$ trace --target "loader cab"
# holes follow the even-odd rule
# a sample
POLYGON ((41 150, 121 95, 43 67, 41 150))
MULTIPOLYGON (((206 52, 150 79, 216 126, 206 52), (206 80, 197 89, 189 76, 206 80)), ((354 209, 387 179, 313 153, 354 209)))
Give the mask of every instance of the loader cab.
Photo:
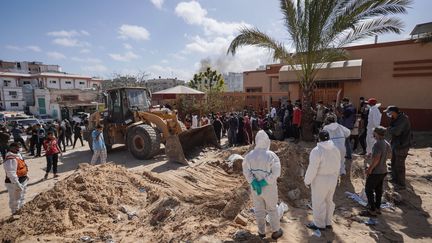
POLYGON ((107 118, 110 122, 115 123, 128 123, 133 122, 133 112, 138 111, 148 111, 150 106, 150 99, 149 101, 150 93, 144 88, 122 88, 118 89, 112 89, 107 91, 107 97, 106 95, 107 102, 108 114, 107 118))

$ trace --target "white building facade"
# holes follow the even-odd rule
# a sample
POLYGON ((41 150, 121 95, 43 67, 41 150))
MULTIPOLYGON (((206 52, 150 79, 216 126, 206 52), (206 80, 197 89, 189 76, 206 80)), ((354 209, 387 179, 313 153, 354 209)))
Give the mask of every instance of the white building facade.
MULTIPOLYGON (((0 106, 1 110, 14 111, 27 111, 35 115, 49 114, 55 118, 60 118, 60 105, 52 101, 57 99, 54 90, 69 90, 65 93, 77 96, 77 100, 84 100, 79 98, 86 91, 97 93, 101 86, 102 80, 86 76, 77 75, 62 73, 52 73, 48 72, 40 73, 30 73, 4 72, 0 72, 0 106)), ((89 100, 88 104, 95 100, 89 100)))
POLYGON ((243 73, 238 73, 230 72, 226 74, 223 74, 225 84, 227 93, 228 92, 242 92, 243 90, 243 73))

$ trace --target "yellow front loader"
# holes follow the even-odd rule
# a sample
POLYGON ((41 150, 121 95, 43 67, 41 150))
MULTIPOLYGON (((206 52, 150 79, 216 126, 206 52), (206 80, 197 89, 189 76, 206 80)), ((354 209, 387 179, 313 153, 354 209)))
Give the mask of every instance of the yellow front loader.
POLYGON ((106 146, 109 151, 114 144, 125 144, 128 149, 135 158, 140 159, 151 159, 160 152, 161 144, 165 144, 165 152, 170 161, 184 164, 188 164, 184 154, 185 151, 189 151, 199 146, 212 145, 210 146, 220 147, 218 142, 212 125, 208 125, 200 128, 186 130, 185 126, 177 118, 177 114, 169 109, 150 110, 150 103, 151 95, 146 88, 129 87, 106 90, 106 105, 107 111, 101 113, 97 111, 90 116, 88 124, 84 133, 84 137, 92 146, 92 138, 91 133, 95 128, 97 124, 101 124, 105 127, 103 132, 106 146))

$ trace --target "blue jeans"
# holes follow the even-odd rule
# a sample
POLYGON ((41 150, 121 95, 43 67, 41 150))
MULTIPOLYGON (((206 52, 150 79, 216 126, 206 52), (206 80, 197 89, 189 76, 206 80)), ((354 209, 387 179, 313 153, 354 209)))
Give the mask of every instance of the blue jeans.
POLYGON ((59 154, 55 154, 51 155, 47 155, 46 158, 47 162, 46 173, 49 173, 51 170, 51 166, 53 170, 54 175, 55 174, 57 174, 58 155, 59 154))

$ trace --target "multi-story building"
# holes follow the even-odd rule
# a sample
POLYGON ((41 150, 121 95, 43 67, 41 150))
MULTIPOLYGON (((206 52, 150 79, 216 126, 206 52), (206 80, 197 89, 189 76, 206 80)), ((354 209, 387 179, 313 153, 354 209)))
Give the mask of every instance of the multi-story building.
POLYGON ((157 79, 151 79, 146 81, 146 86, 153 94, 153 92, 157 92, 162 90, 174 87, 180 85, 185 85, 185 81, 177 79, 178 78, 168 78, 164 79, 160 77, 157 79))
POLYGON ((60 72, 60 67, 56 65, 47 65, 36 62, 8 62, 0 61, 0 92, 0 107, 5 110, 27 111, 35 115, 47 114, 51 115, 55 118, 63 118, 60 116, 62 108, 67 107, 76 107, 77 102, 83 107, 97 101, 98 94, 103 80, 86 76, 70 74, 60 72), (88 94, 93 92, 93 96, 88 94))
POLYGON ((230 72, 226 74, 223 74, 225 84, 227 93, 228 92, 239 92, 243 91, 243 73, 238 73, 230 72))
POLYGON ((17 81, 18 80, 0 77, 0 108, 6 110, 16 111, 20 111, 24 110, 25 104, 23 96, 22 89, 17 81))
POLYGON ((18 73, 31 73, 52 72, 61 72, 61 69, 59 65, 48 65, 44 64, 41 62, 29 62, 25 61, 21 62, 16 62, 4 61, 0 60, 0 71, 4 71, 18 73))

